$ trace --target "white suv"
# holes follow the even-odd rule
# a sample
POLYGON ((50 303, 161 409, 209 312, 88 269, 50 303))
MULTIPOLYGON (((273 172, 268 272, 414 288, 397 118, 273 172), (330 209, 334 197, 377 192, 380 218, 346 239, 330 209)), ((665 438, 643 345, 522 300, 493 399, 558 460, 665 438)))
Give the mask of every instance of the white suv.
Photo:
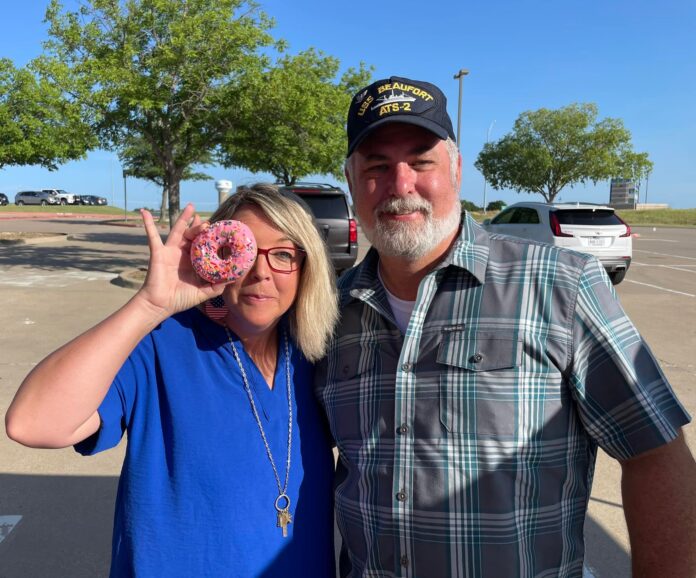
POLYGON ((495 217, 484 221, 483 226, 488 232, 505 234, 534 240, 590 254, 598 258, 606 270, 613 284, 619 284, 624 278, 632 260, 632 239, 630 226, 617 215, 612 207, 587 203, 568 203, 550 204, 531 202, 523 202, 514 204, 506 208, 495 217))
POLYGON ((58 198, 61 205, 71 204, 77 204, 78 202, 75 194, 66 191, 61 189, 42 189, 43 192, 55 194, 58 198))

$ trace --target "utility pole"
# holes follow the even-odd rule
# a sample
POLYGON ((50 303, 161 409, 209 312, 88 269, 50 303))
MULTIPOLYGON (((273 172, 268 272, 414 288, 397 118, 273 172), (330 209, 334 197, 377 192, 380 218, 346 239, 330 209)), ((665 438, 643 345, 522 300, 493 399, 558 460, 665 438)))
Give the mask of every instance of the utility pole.
POLYGON ((123 172, 124 188, 124 220, 126 221, 128 220, 127 209, 127 172, 124 168, 123 172))
POLYGON ((469 70, 465 69, 461 69, 459 72, 454 75, 454 79, 459 79, 459 93, 458 106, 457 129, 457 144, 461 153, 461 143, 460 136, 461 120, 462 98, 462 81, 463 77, 469 74, 469 70))
MULTIPOLYGON (((483 211, 485 215, 487 211, 487 200, 486 196, 487 180, 484 174, 483 202, 483 211)), ((486 139, 486 144, 488 144, 490 137, 491 130, 496 121, 494 119, 490 124, 488 128, 486 139)))

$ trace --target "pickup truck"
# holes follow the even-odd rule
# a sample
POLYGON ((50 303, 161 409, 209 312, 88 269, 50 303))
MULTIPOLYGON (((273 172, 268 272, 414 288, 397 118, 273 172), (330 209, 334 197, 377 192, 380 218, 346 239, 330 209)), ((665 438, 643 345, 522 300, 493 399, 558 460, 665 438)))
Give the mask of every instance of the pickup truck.
POLYGON ((56 194, 60 200, 60 205, 73 204, 79 204, 79 196, 61 189, 42 189, 43 192, 52 193, 56 194))

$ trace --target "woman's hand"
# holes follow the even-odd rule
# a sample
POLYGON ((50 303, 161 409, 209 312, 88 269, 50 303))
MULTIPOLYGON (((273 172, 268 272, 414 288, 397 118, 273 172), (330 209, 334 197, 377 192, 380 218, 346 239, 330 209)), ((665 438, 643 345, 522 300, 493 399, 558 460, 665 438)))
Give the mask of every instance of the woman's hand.
POLYGON ((225 283, 212 285, 198 276, 193 268, 190 258, 190 250, 191 244, 196 235, 207 227, 207 223, 202 224, 192 205, 188 203, 170 231, 167 240, 163 243, 152 216, 146 209, 141 212, 148 239, 150 258, 146 279, 136 298, 144 299, 146 303, 160 312, 164 318, 197 305, 224 292, 225 283))

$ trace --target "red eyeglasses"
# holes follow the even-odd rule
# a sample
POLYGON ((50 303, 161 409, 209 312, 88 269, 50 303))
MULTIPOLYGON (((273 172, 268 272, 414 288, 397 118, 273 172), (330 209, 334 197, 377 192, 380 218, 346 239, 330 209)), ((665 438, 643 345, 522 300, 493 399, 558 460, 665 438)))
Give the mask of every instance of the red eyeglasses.
POLYGON ((297 270, 301 267, 306 255, 304 250, 291 247, 274 247, 266 249, 257 248, 257 255, 264 255, 271 270, 278 273, 288 274, 297 270))

